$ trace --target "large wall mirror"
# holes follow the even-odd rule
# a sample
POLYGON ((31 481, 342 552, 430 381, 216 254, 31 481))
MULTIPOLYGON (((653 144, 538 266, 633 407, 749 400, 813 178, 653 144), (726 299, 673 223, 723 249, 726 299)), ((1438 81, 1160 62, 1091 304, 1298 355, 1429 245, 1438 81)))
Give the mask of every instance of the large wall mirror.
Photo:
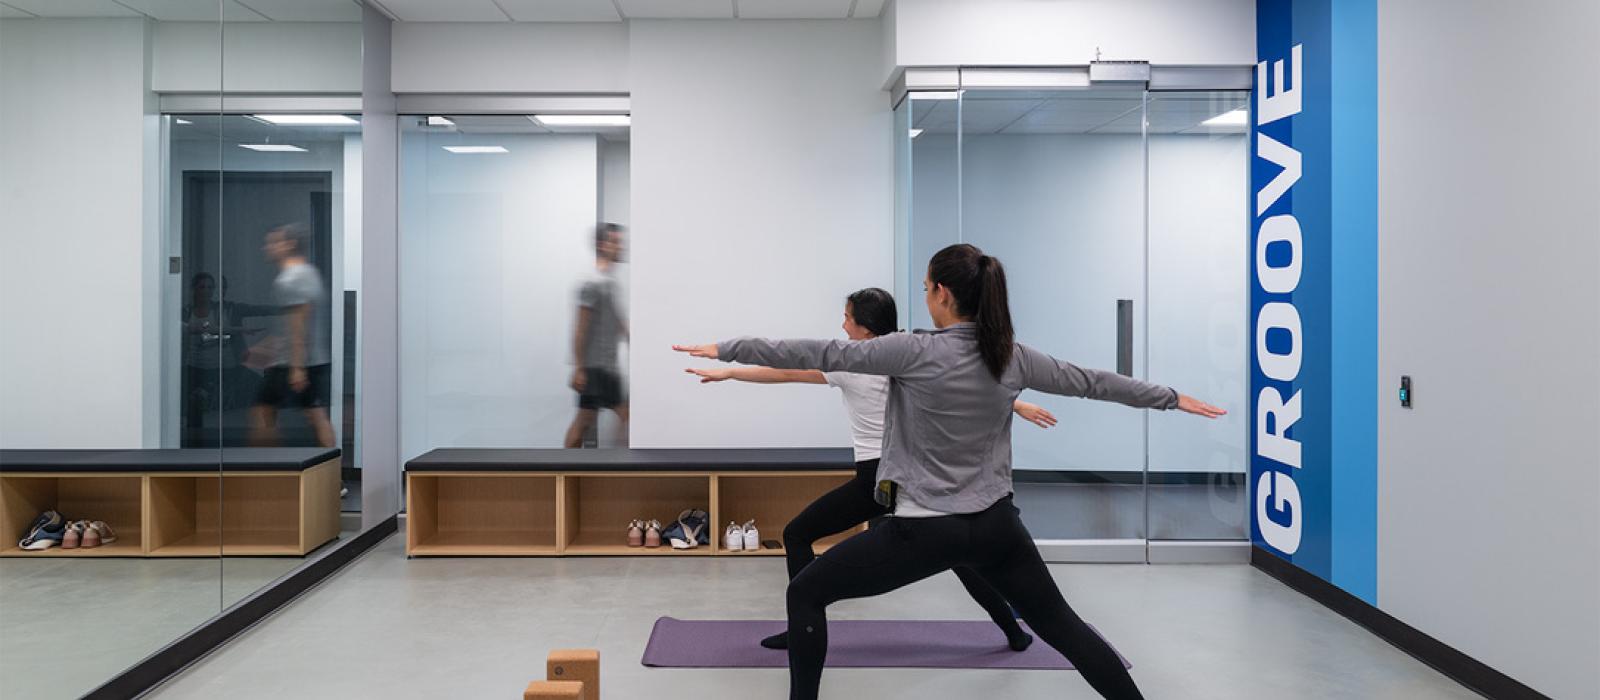
POLYGON ((347 0, 130 0, 95 2, 16 0, 0 6, 0 529, 0 697, 69 698, 86 694, 189 631, 350 540, 360 527, 361 461, 356 453, 361 223, 361 7, 347 0))

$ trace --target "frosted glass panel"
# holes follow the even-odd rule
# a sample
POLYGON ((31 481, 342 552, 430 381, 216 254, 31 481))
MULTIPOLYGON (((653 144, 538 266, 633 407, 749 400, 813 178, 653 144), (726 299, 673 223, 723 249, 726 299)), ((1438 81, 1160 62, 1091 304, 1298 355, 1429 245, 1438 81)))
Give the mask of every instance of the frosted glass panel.
POLYGON ((1152 412, 1149 437, 1151 537, 1164 539, 1229 539, 1247 536, 1246 442, 1248 425, 1246 390, 1247 344, 1248 140, 1243 118, 1231 125, 1212 118, 1247 108, 1248 92, 1155 93, 1149 102, 1150 257, 1150 373, 1152 380, 1176 386, 1225 408, 1230 414, 1216 421, 1200 421, 1181 415, 1152 412))
MULTIPOLYGON (((620 193, 608 207, 602 197, 602 183, 627 183, 626 175, 602 170, 626 167, 626 157, 607 157, 608 139, 595 134, 499 133, 487 125, 481 133, 413 128, 403 132, 400 188, 402 457, 408 459, 437 447, 561 447, 577 407, 577 395, 569 385, 573 369, 573 334, 579 286, 596 275, 595 229, 602 210, 618 211, 620 193)), ((602 447, 621 443, 616 422, 603 420, 597 437, 602 447)), ((627 300, 626 263, 615 272, 619 301, 627 300)), ((617 366, 628 367, 625 349, 617 366)))

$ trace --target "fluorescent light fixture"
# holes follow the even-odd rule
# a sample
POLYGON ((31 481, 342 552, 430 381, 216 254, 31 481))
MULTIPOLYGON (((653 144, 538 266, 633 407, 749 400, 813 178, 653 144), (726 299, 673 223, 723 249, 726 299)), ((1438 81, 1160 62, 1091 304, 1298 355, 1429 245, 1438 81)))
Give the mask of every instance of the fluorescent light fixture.
POLYGON ((614 114, 610 115, 534 115, 529 118, 545 127, 627 127, 631 125, 631 115, 614 114))
POLYGON ((358 125, 358 121, 346 115, 332 114, 255 114, 255 118, 275 125, 292 126, 327 126, 358 125))
POLYGON ((455 125, 454 122, 447 118, 442 116, 429 116, 426 121, 426 125, 436 127, 444 126, 446 127, 455 125))
POLYGON ((1240 127, 1248 125, 1248 112, 1246 108, 1241 108, 1220 114, 1202 122, 1202 126, 1219 127, 1240 127))
POLYGON ((954 100, 960 97, 961 91, 956 90, 950 91, 913 91, 908 93, 911 100, 954 100))
POLYGON ((307 152, 307 150, 297 146, 286 144, 239 144, 239 147, 260 152, 307 152))
POLYGON ((477 154, 508 153, 507 149, 501 146, 447 146, 441 147, 446 151, 457 154, 477 154))
POLYGON ((176 118, 174 122, 178 125, 191 125, 192 123, 191 121, 180 118, 176 118))
POLYGON ((914 128, 909 130, 910 138, 914 139, 918 137, 922 132, 923 134, 923 129, 918 128, 914 128))

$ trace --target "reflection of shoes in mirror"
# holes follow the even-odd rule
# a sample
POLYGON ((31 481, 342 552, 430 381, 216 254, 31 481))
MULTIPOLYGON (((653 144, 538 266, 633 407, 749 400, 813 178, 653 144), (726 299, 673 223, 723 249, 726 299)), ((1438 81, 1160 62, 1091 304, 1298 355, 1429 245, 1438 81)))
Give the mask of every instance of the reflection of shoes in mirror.
POLYGON ((83 535, 82 547, 91 548, 115 543, 117 538, 114 532, 105 521, 96 521, 88 524, 83 535))
POLYGON ((630 547, 642 547, 644 544, 644 524, 639 520, 633 520, 629 525, 627 531, 627 545, 630 547))
POLYGON ((340 495, 340 499, 347 497, 349 492, 348 488, 341 488, 340 495))
POLYGON ((65 528, 60 545, 63 550, 78 549, 83 542, 83 536, 89 524, 88 521, 79 520, 68 523, 65 528))
POLYGON ((651 520, 646 527, 644 539, 644 547, 649 548, 659 548, 662 543, 661 531, 662 527, 659 521, 655 520, 651 520))

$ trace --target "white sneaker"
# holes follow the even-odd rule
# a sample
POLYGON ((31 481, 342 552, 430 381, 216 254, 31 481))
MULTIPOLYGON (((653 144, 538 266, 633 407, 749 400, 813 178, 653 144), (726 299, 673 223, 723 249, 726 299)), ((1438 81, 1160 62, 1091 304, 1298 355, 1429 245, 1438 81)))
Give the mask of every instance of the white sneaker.
POLYGON ((759 530, 756 528, 754 518, 743 525, 743 546, 746 551, 759 551, 761 547, 759 530))
POLYGON ((744 549, 745 535, 744 531, 740 527, 731 521, 725 533, 724 546, 728 551, 740 551, 744 549))

